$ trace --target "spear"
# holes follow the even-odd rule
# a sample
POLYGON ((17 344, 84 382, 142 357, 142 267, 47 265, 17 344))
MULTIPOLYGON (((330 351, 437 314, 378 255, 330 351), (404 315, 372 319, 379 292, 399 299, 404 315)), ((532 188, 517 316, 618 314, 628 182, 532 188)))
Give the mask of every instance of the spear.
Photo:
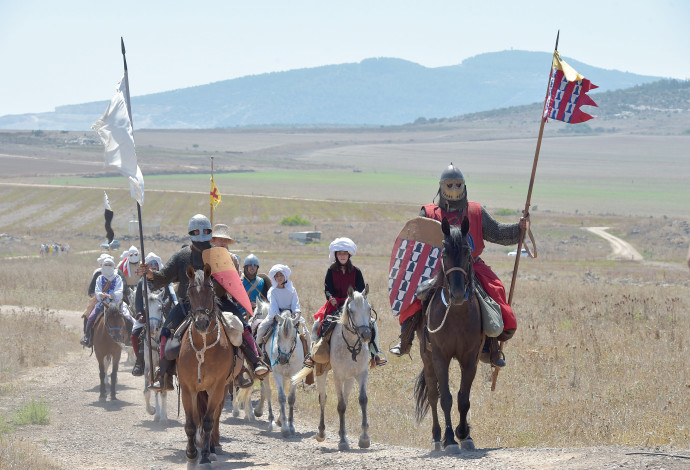
MULTIPOLYGON (((531 203, 531 197, 534 184, 537 166, 546 118, 542 111, 542 116, 535 153, 530 181, 527 194, 525 206, 523 213, 523 217, 528 217, 531 203)), ((516 256, 508 299, 508 304, 512 305, 513 294, 516 283, 518 269, 521 256, 522 247, 525 235, 525 230, 521 229, 517 247, 516 256)), ((498 374, 501 368, 495 367, 493 369, 491 390, 495 391, 498 374)), ((553 71, 553 58, 552 58, 545 96, 547 97, 553 71)), ((560 31, 558 31, 554 51, 555 56, 558 46, 560 31)), ((501 341, 499 347, 499 352, 503 352, 505 341, 501 341)), ((545 99, 544 106, 547 106, 547 100, 545 99)))
MULTIPOLYGON (((153 368, 150 324, 148 298, 148 288, 147 275, 143 274, 143 289, 144 313, 146 328, 146 333, 148 349, 149 369, 149 381, 153 384, 153 368)), ((133 123, 131 110, 129 84, 128 81, 128 69, 126 59, 126 52, 123 39, 121 36, 121 49, 124 63, 125 97, 129 117, 133 133, 133 123)), ((139 232, 141 251, 141 256, 143 259, 145 255, 141 207, 139 201, 137 201, 137 212, 138 216, 139 232)))

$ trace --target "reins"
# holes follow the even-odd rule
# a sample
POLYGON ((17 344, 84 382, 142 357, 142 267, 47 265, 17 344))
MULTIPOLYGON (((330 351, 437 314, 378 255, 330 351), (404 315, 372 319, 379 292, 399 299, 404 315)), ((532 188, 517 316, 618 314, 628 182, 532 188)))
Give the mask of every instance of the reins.
POLYGON ((348 318, 348 324, 343 324, 343 328, 341 328, 341 334, 347 349, 351 353, 353 362, 362 350, 363 346, 362 335, 361 337, 360 329, 365 328, 370 328, 369 325, 364 325, 356 326, 353 321, 349 304, 349 299, 345 305, 344 312, 348 318), (357 339, 353 345, 350 344, 344 334, 345 329, 349 332, 356 335, 357 339))
MULTIPOLYGON (((444 290, 448 284, 449 274, 456 271, 462 273, 466 280, 466 287, 464 299, 468 301, 472 288, 472 276, 468 276, 467 272, 464 268, 457 266, 450 268, 446 270, 443 258, 441 255, 442 272, 444 276, 443 283, 440 289, 441 293, 441 299, 446 308, 442 321, 438 327, 432 330, 430 327, 430 315, 429 310, 439 289, 435 290, 432 300, 427 308, 426 317, 427 315, 427 322, 426 326, 427 330, 430 334, 434 334, 441 330, 445 324, 450 310, 453 304, 447 301, 445 297, 444 290)), ((449 293, 450 291, 450 287, 448 287, 449 293)))
MULTIPOLYGON (((297 342, 298 330, 298 322, 295 327, 295 335, 293 339, 291 348, 288 353, 281 351, 279 343, 277 347, 278 356, 274 362, 272 357, 271 357, 271 367, 272 367, 278 364, 284 364, 288 363, 296 347, 297 342), (285 358, 285 362, 282 363, 280 362, 281 358, 285 358)), ((273 345, 275 341, 276 332, 278 328, 274 328, 272 337, 271 352, 271 356, 273 355, 273 345)))
MULTIPOLYGON (((219 343, 220 337, 220 321, 217 314, 217 308, 215 306, 211 309, 198 306, 192 314, 193 319, 195 318, 198 311, 203 310, 208 315, 212 314, 215 321, 216 339, 211 344, 207 344, 206 336, 213 331, 213 328, 210 332, 204 333, 196 332, 203 338, 203 346, 201 349, 197 349, 194 344, 193 337, 194 330, 196 330, 194 321, 191 321, 189 336, 189 342, 196 355, 196 358, 198 362, 198 383, 201 384, 201 367, 205 359, 205 352, 219 343)), ((189 290, 196 287, 196 283, 190 283, 187 290, 189 295, 189 290)), ((212 302, 214 298, 213 287, 210 284, 212 302)), ((196 299, 199 300, 197 291, 197 295, 196 299)))

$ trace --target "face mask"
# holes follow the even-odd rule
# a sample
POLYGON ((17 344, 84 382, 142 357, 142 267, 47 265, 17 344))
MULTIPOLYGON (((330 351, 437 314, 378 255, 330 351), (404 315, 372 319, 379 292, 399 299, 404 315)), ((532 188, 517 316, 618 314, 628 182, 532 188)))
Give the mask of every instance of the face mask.
POLYGON ((104 265, 101 271, 104 276, 109 279, 113 277, 115 273, 115 269, 114 266, 104 265))

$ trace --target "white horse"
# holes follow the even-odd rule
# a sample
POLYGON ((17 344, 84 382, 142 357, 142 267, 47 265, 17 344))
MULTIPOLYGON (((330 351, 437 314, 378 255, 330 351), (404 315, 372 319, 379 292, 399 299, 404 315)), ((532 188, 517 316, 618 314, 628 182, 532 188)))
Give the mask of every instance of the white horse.
MULTIPOLYGON (((339 434, 340 438, 338 446, 340 451, 349 450, 345 424, 345 414, 348 400, 355 380, 359 383, 359 402, 362 413, 362 431, 360 435, 358 444, 360 448, 368 448, 370 444, 370 438, 368 434, 367 406, 368 400, 366 389, 367 388, 369 361, 369 343, 372 337, 371 318, 371 307, 366 298, 369 290, 368 284, 362 294, 349 288, 348 297, 343 306, 341 318, 334 328, 330 342, 330 363, 333 373, 338 402, 337 408, 340 420, 339 434)), ((320 442, 325 439, 325 427, 324 414, 326 402, 326 387, 328 370, 321 375, 316 377, 321 415, 316 440, 320 442)), ((304 367, 298 374, 293 377, 293 383, 302 380, 312 370, 304 367)))
MULTIPOLYGON (((255 416, 262 416, 264 401, 268 402, 269 417, 268 415, 269 430, 273 430, 280 426, 282 437, 289 437, 295 435, 293 416, 297 382, 291 383, 290 378, 299 371, 302 366, 305 355, 303 344, 299 337, 299 317, 288 310, 285 310, 275 317, 277 322, 272 334, 265 342, 272 370, 273 381, 277 389, 280 407, 280 417, 276 421, 273 412, 271 402, 271 387, 267 376, 261 383, 261 396, 258 406, 252 410, 249 398, 252 389, 245 389, 238 395, 242 395, 240 399, 244 406, 246 420, 253 421, 255 416), (284 392, 289 386, 289 393, 284 392)), ((234 412, 240 407, 233 407, 234 412)), ((257 303, 257 310, 261 307, 257 303)))
POLYGON ((163 299, 165 294, 163 289, 155 292, 148 291, 149 320, 151 331, 151 337, 153 369, 149 363, 149 357, 148 340, 144 340, 144 353, 145 365, 144 376, 145 380, 144 389, 144 396, 146 409, 149 414, 154 416, 154 421, 166 424, 167 420, 167 391, 155 392, 155 407, 151 407, 150 398, 152 393, 149 389, 150 383, 150 371, 158 367, 160 358, 160 336, 163 323, 163 299))

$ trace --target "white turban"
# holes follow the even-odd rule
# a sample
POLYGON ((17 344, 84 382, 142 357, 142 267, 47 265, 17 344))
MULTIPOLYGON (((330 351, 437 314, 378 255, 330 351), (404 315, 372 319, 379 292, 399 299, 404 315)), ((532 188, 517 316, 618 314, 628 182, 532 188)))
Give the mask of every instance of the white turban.
POLYGON ((102 267, 103 261, 105 258, 106 257, 111 256, 105 253, 103 253, 98 257, 97 262, 99 267, 102 267))
POLYGON ((128 251, 128 259, 130 263, 137 263, 140 261, 140 257, 138 249, 134 246, 131 246, 128 251))
POLYGON ((356 244, 349 238, 345 237, 341 237, 336 239, 330 243, 329 248, 329 258, 331 263, 335 263, 335 253, 339 251, 346 251, 352 256, 356 255, 357 248, 356 244))
POLYGON ((280 264, 276 264, 269 270, 268 276, 273 283, 274 287, 278 284, 275 280, 275 275, 280 271, 284 276, 286 281, 288 282, 291 271, 289 267, 285 265, 280 264))
POLYGON ((101 263, 101 266, 107 262, 113 265, 114 267, 115 263, 114 259, 112 256, 108 255, 106 255, 103 259, 101 263))
POLYGON ((154 262, 157 263, 159 269, 163 268, 162 267, 162 262, 161 258, 151 251, 147 256, 146 255, 145 262, 146 264, 150 264, 154 262))

